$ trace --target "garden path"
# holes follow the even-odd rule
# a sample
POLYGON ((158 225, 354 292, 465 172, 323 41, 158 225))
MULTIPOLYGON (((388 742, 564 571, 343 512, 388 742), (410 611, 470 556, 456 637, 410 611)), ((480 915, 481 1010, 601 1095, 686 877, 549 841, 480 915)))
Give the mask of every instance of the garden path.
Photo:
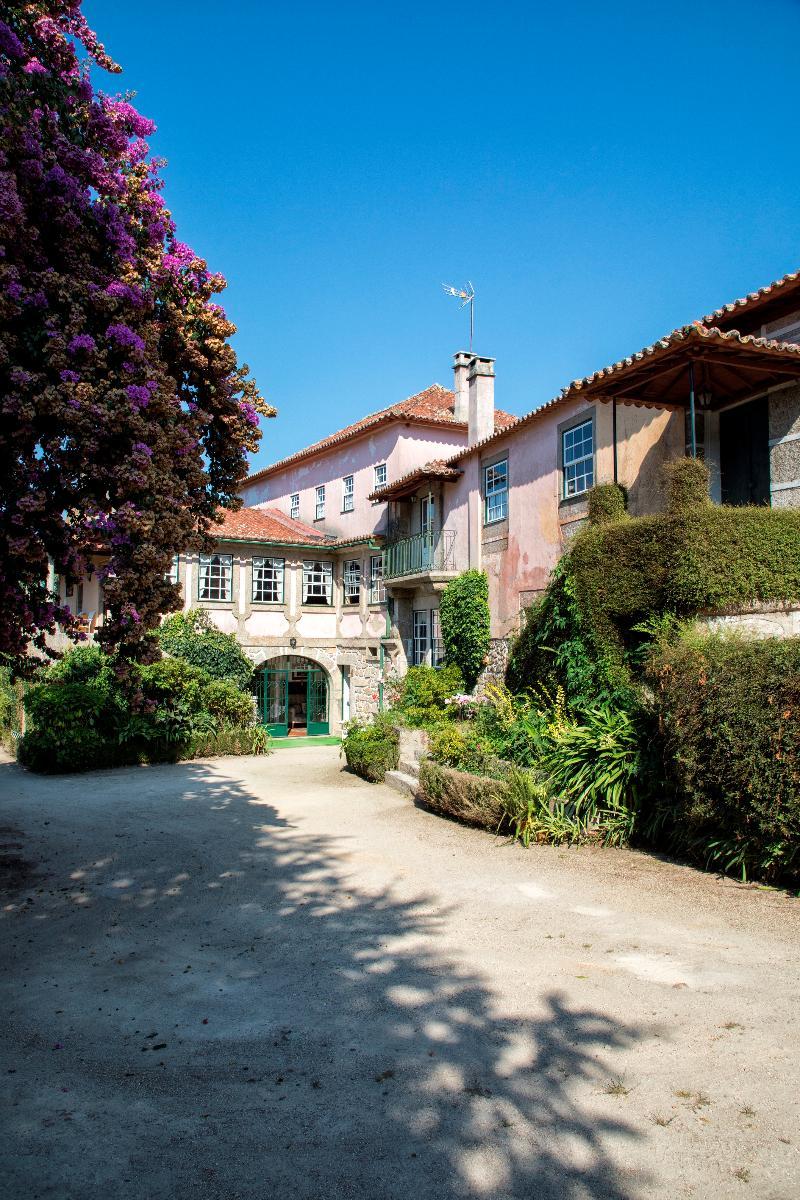
POLYGON ((344 774, 335 747, 286 749, 265 759, 223 759, 47 779, 0 764, 0 819, 10 863, 0 922, 3 946, 1 1074, 5 1095, 0 1173, 9 1197, 122 1200, 248 1199, 459 1200, 464 1197, 570 1200, 751 1196, 783 1200, 800 1194, 800 1138, 796 1127, 800 902, 623 850, 523 848, 435 817, 391 791, 344 774))

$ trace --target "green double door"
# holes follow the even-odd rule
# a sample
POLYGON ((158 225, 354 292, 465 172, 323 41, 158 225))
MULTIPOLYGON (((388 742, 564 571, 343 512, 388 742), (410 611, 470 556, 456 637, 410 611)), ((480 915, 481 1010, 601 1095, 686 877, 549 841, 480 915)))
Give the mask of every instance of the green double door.
POLYGON ((290 732, 312 736, 329 734, 329 706, 328 681, 326 673, 321 668, 282 666, 275 668, 267 668, 262 673, 259 690, 259 710, 262 721, 271 735, 278 737, 288 736, 290 732))

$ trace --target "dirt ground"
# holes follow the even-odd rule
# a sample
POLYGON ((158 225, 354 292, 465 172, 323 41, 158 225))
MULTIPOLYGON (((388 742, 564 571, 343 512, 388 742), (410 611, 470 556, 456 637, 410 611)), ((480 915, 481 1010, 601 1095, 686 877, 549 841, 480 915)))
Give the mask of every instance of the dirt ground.
POLYGON ((7 1200, 247 1200, 251 1198, 453 1200, 465 1197, 568 1200, 723 1197, 793 1200, 800 1194, 800 1131, 797 1124, 800 901, 626 851, 520 847, 436 817, 382 786, 371 786, 341 771, 337 748, 300 748, 259 759, 224 759, 48 779, 0 764, 0 839, 10 863, 0 913, 3 954, 0 1068, 4 1093, 0 1172, 7 1200))

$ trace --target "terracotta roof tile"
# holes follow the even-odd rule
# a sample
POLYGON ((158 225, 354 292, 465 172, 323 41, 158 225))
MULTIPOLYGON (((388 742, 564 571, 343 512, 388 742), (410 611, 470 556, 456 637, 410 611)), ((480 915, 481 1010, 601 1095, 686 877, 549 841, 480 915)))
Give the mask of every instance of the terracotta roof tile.
POLYGON ((223 509, 221 520, 211 527, 211 535, 221 540, 259 542, 272 544, 313 545, 334 549, 351 545, 376 541, 376 535, 366 534, 350 537, 336 537, 325 534, 301 521, 292 519, 280 510, 273 508, 244 507, 234 512, 223 509))
MULTIPOLYGON (((400 402, 368 415, 319 441, 301 449, 255 473, 247 479, 248 484, 261 479, 293 463, 325 451, 362 434, 375 427, 397 421, 414 421, 451 426, 455 424, 466 430, 466 424, 454 422, 454 393, 437 383, 400 402)), ((495 410, 495 427, 504 427, 514 422, 515 418, 502 410, 495 410)))
POLYGON ((779 296, 781 292, 789 290, 793 285, 797 285, 800 292, 800 271, 794 271, 775 281, 755 291, 724 305, 701 319, 705 326, 716 326, 719 321, 728 319, 733 313, 746 312, 770 300, 779 296))
POLYGON ((419 480, 428 479, 439 479, 450 480, 460 477, 461 471, 448 465, 445 460, 437 459, 429 462, 422 466, 375 490, 367 498, 371 500, 378 500, 389 497, 394 493, 419 480))

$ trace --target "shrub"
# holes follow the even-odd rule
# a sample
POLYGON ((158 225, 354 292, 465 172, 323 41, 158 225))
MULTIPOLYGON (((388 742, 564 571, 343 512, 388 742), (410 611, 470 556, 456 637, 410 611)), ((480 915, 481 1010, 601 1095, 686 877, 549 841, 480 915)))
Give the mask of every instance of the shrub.
POLYGON ((233 634, 227 634, 216 628, 205 610, 194 609, 173 614, 164 621, 158 632, 161 647, 170 656, 181 659, 204 670, 213 679, 230 681, 242 690, 246 690, 250 684, 253 673, 253 665, 242 650, 233 634))
POLYGON ((709 489, 710 477, 708 467, 701 459, 686 457, 669 461, 663 468, 667 492, 667 503, 668 511, 674 514, 681 513, 696 507, 709 504, 709 489))
POLYGON ((480 737, 477 729, 470 723, 458 722, 440 723, 431 731, 429 741, 429 754, 438 763, 464 771, 480 773, 489 768, 493 753, 488 743, 480 737))
POLYGON ((363 778, 373 782, 381 782, 387 771, 396 769, 399 757, 399 738, 389 713, 380 713, 375 716, 371 724, 362 724, 356 721, 348 723, 342 743, 342 748, 349 769, 363 778))
POLYGON ((404 723, 410 727, 428 727, 455 715, 453 708, 447 706, 447 700, 463 689, 463 679, 459 667, 449 666, 438 669, 427 666, 410 667, 398 684, 392 711, 401 716, 404 723))
POLYGON ((515 768, 508 775, 504 803, 506 821, 514 836, 527 848, 532 841, 539 843, 574 843, 587 840, 586 830, 576 818, 568 812, 563 802, 552 801, 547 787, 532 771, 515 768))
POLYGON ((433 810, 465 822, 496 832, 503 824, 505 817, 505 798, 508 784, 500 780, 462 772, 440 764, 428 758, 423 760, 420 766, 420 789, 423 800, 433 810))
POLYGON ((4 667, 0 667, 0 744, 10 750, 15 749, 15 744, 20 728, 20 716, 22 707, 20 685, 12 681, 10 670, 4 667))
POLYGON ((440 618, 447 663, 457 666, 460 670, 466 687, 470 689, 474 686, 482 669, 490 645, 490 612, 488 598, 488 579, 485 573, 477 570, 468 570, 448 583, 442 594, 440 604, 440 618))
POLYGON ((534 766, 540 758, 543 737, 552 719, 552 710, 554 702, 545 690, 540 689, 538 696, 528 692, 515 696, 503 685, 488 684, 485 690, 485 699, 476 712, 476 727, 497 757, 522 766, 534 766))
POLYGON ((216 731, 196 734, 192 739, 184 758, 212 757, 222 755, 265 755, 271 753, 271 739, 266 729, 258 724, 244 727, 224 726, 216 731))
POLYGON ((740 638, 690 633, 671 645, 661 645, 651 659, 649 677, 655 689, 669 796, 648 809, 645 826, 651 839, 698 862, 747 877, 797 884, 800 879, 800 639, 751 641, 740 638))
POLYGON ((590 524, 597 525, 624 520, 627 516, 627 492, 622 486, 616 483, 596 484, 588 493, 588 519, 590 524))
POLYGON ((202 706, 219 724, 239 728, 253 725, 255 711, 252 696, 239 690, 234 684, 223 680, 212 680, 203 687, 201 694, 202 706))
POLYGON ((33 771, 49 774, 65 773, 98 769, 116 765, 118 757, 116 744, 105 738, 92 725, 82 725, 76 721, 68 731, 45 727, 35 727, 27 730, 20 741, 18 755, 20 762, 33 771))

